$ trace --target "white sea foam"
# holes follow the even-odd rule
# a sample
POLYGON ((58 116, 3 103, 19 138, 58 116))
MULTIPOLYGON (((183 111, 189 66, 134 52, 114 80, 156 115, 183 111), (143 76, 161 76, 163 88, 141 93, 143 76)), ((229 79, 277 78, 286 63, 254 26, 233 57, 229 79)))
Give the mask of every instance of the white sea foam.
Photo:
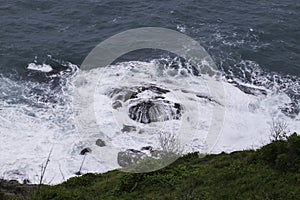
MULTIPOLYGON (((201 97, 210 96, 205 80, 205 76, 192 76, 182 67, 176 72, 170 68, 163 67, 155 61, 149 62, 128 62, 90 71, 82 72, 78 75, 68 76, 57 74, 62 79, 59 91, 53 91, 51 84, 31 82, 20 82, 5 78, 0 78, 0 90, 1 94, 0 111, 0 177, 7 179, 16 179, 20 181, 28 178, 33 184, 38 182, 42 164, 45 164, 49 151, 53 149, 48 167, 45 175, 44 184, 57 184, 72 176, 79 170, 83 157, 79 152, 87 146, 93 150, 87 156, 81 172, 105 172, 119 167, 116 159, 118 151, 129 149, 138 149, 149 145, 159 149, 158 132, 162 130, 176 133, 181 125, 181 120, 175 120, 146 124, 141 124, 131 119, 125 114, 128 110, 116 110, 112 108, 112 100, 107 94, 115 88, 121 88, 152 84, 172 91, 163 95, 166 99, 186 105, 195 105, 195 108, 186 106, 184 108, 186 112, 199 112, 193 114, 196 118, 189 124, 195 132, 184 140, 184 152, 201 151, 210 126, 214 126, 219 121, 212 121, 212 109, 224 106, 226 111, 222 130, 212 151, 214 153, 254 148, 261 146, 269 141, 269 128, 273 118, 279 118, 286 121, 292 131, 300 131, 299 114, 292 118, 281 112, 281 108, 292 102, 286 93, 287 87, 292 88, 295 92, 299 91, 298 83, 277 75, 281 82, 274 84, 270 88, 270 80, 256 68, 252 82, 260 84, 243 83, 238 79, 222 80, 226 96, 225 101, 217 103, 201 97), (79 92, 91 92, 95 94, 94 99, 82 99, 81 105, 86 105, 82 124, 89 123, 90 116, 95 114, 99 132, 86 134, 78 133, 74 119, 79 113, 73 113, 73 90, 76 85, 79 92), (235 83, 242 84, 247 87, 266 90, 266 95, 259 93, 255 95, 247 94, 233 84, 235 83), (124 120, 128 123, 138 127, 137 132, 125 133, 121 131, 124 120), (99 137, 106 142, 106 147, 99 147, 94 143, 99 137), (90 83, 95 81, 99 83, 95 91, 91 90, 90 83), (124 118, 118 118, 123 113, 124 118), (43 92, 36 93, 36 89, 43 92)), ((140 94, 139 98, 150 98, 153 94, 145 92, 140 94)), ((32 69, 40 68, 31 64, 32 69)))
POLYGON ((27 67, 29 69, 38 71, 47 72, 51 72, 53 70, 51 66, 46 64, 43 64, 39 65, 34 63, 30 63, 27 67))

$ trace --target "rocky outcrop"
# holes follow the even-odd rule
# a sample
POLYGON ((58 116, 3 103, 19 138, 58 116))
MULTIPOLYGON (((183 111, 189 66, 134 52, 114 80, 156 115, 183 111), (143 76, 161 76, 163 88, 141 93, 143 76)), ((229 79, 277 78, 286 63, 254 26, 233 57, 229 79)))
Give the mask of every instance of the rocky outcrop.
POLYGON ((138 163, 141 160, 151 157, 157 159, 163 159, 168 157, 166 156, 170 155, 166 152, 161 150, 154 150, 152 146, 146 146, 144 147, 143 147, 139 150, 132 149, 128 149, 125 151, 119 152, 118 155, 118 164, 122 167, 128 167, 138 163))
MULTIPOLYGON (((112 99, 112 108, 118 110, 129 103, 128 107, 129 109, 128 116, 132 119, 140 123, 147 124, 152 122, 156 122, 169 120, 176 119, 180 119, 182 112, 182 107, 179 103, 173 102, 170 100, 166 100, 166 97, 164 95, 170 92, 170 90, 151 84, 149 85, 132 87, 132 88, 125 87, 123 88, 115 88, 110 91, 106 94, 112 99)), ((133 130, 127 131, 124 128, 123 132, 129 132, 133 130)))
POLYGON ((127 167, 137 163, 138 161, 143 159, 147 157, 146 153, 144 153, 140 151, 132 149, 128 149, 125 151, 119 152, 118 155, 117 159, 118 163, 121 167, 127 167))
POLYGON ((171 102, 166 100, 150 100, 146 101, 143 101, 134 105, 129 108, 129 117, 134 120, 141 123, 146 124, 153 122, 165 121, 173 119, 180 119, 181 115, 181 111, 182 109, 180 104, 171 102))

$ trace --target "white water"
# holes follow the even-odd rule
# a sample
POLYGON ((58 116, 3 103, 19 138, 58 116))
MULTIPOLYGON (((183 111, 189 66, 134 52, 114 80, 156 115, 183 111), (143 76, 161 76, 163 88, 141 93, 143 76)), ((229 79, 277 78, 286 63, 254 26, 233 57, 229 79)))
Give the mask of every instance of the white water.
MULTIPOLYGON (((105 172, 119 167, 116 158, 118 151, 129 149, 139 149, 144 146, 150 145, 158 149, 157 132, 162 130, 176 133, 181 125, 181 120, 171 120, 164 122, 146 124, 140 124, 132 120, 124 114, 126 110, 117 111, 112 108, 112 101, 106 94, 114 88, 120 88, 144 85, 150 83, 168 89, 173 92, 164 95, 166 99, 186 105, 195 105, 195 108, 186 106, 184 111, 191 113, 200 109, 199 113, 194 113, 195 119, 191 120, 190 127, 194 132, 186 138, 183 152, 200 151, 203 146, 210 126, 216 122, 212 121, 211 109, 225 107, 225 114, 222 129, 212 151, 214 153, 255 148, 269 142, 269 129, 273 118, 286 121, 291 131, 300 131, 299 115, 292 119, 283 114, 279 108, 292 101, 283 91, 288 87, 298 87, 297 82, 291 82, 285 85, 275 85, 268 87, 270 83, 264 80, 265 77, 256 72, 253 78, 261 83, 259 87, 267 91, 267 95, 252 95, 246 94, 226 80, 222 80, 226 98, 220 105, 202 98, 198 98, 194 94, 201 94, 201 96, 210 96, 204 76, 198 77, 190 76, 183 68, 179 74, 175 70, 161 68, 156 62, 129 62, 87 72, 80 72, 80 75, 66 76, 62 73, 55 76, 62 76, 61 89, 55 92, 49 85, 32 82, 19 82, 4 78, 0 78, 1 85, 0 118, 0 178, 23 180, 28 179, 33 183, 38 183, 41 167, 45 163, 51 149, 53 149, 48 167, 45 175, 44 184, 57 184, 74 175, 78 170, 84 157, 78 153, 84 148, 89 146, 92 150, 92 154, 87 154, 82 172, 105 172), (72 102, 74 85, 76 79, 76 87, 82 92, 95 92, 95 99, 82 99, 81 104, 89 103, 83 116, 83 124, 88 123, 94 112, 100 133, 81 134, 77 132, 74 118, 78 113, 73 114, 72 110, 73 106, 72 102), (135 125, 142 134, 121 132, 123 120, 129 125, 135 125), (105 140, 106 147, 97 147, 94 142, 99 138, 105 140), (100 81, 95 91, 91 91, 90 82, 100 81), (43 90, 44 96, 33 92, 33 88, 43 90), (56 101, 44 101, 51 96, 56 101), (182 93, 182 89, 189 92, 182 93)), ((39 70, 43 68, 34 64, 29 64, 31 70, 39 70)), ((152 94, 144 93, 139 98, 149 98, 152 94)), ((285 84, 289 81, 283 77, 278 76, 285 84)), ((248 87, 258 87, 249 83, 248 87)), ((51 69, 46 66, 46 70, 51 69)))

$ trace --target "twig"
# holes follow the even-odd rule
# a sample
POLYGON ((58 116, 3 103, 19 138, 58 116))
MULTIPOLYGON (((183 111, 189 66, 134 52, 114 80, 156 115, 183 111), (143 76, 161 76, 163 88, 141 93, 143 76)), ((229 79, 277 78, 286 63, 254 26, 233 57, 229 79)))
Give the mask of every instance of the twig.
POLYGON ((59 165, 59 169, 64 181, 65 181, 65 176, 63 175, 63 171, 62 173, 60 162, 59 165))
POLYGON ((55 174, 50 181, 49 180, 48 185, 52 185, 51 184, 55 177, 55 174))
POLYGON ((45 164, 45 165, 44 167, 42 163, 41 171, 41 175, 38 187, 38 193, 40 192, 40 188, 42 184, 45 173, 48 165, 50 161, 50 158, 52 153, 53 147, 52 147, 47 158, 47 160, 45 164))
POLYGON ((272 141, 285 140, 287 138, 288 132, 289 132, 287 123, 283 121, 277 120, 272 119, 272 124, 270 128, 270 133, 271 139, 272 141))

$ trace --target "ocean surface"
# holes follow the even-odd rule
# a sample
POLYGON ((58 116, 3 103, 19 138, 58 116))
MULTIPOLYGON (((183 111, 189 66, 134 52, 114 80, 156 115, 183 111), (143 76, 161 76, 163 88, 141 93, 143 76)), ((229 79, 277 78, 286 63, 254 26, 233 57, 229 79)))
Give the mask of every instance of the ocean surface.
MULTIPOLYGON (((300 132, 300 65, 300 1, 293 0, 279 1, 250 1, 246 0, 238 1, 195 1, 190 0, 158 1, 135 0, 129 1, 86 0, 68 1, 18 0, 14 1, 2 0, 0 6, 0 178, 22 180, 28 179, 32 183, 39 182, 40 172, 51 150, 51 158, 45 176, 44 183, 57 184, 72 176, 77 172, 82 162, 83 156, 79 154, 83 148, 90 147, 93 151, 86 156, 82 172, 103 172, 121 167, 117 163, 118 152, 133 149, 139 150, 147 145, 159 149, 157 134, 161 129, 171 132, 180 128, 180 116, 175 116, 173 111, 192 114, 197 117, 197 122, 190 120, 190 128, 194 131, 185 145, 184 152, 201 151, 210 126, 214 126, 211 109, 225 109, 223 125, 216 141, 210 152, 217 153, 223 151, 229 152, 243 149, 258 148, 269 141, 271 121, 278 120, 285 122, 291 132, 300 132), (226 102, 211 101, 208 91, 204 84, 205 78, 189 71, 183 61, 163 51, 153 50, 141 50, 129 53, 116 60, 111 66, 82 72, 79 67, 90 51, 102 41, 120 32, 141 27, 161 27, 175 30, 189 36, 201 44, 214 60, 222 75, 219 81, 223 84, 226 102), (74 90, 90 91, 89 82, 97 81, 101 73, 101 82, 95 91, 95 100, 83 99, 80 105, 92 103, 100 133, 80 134, 76 125, 76 112, 74 112, 74 90), (151 118, 151 123, 135 112, 135 107, 143 105, 142 100, 157 99, 152 105, 159 105, 151 118), (124 91, 135 91, 136 101, 128 103, 126 98, 121 102, 124 109, 116 109, 112 106, 118 95, 125 96, 124 91), (129 116, 128 120, 138 128, 125 134, 117 118, 124 113, 129 116), (107 143, 105 147, 97 147, 94 142, 99 138, 107 143), (190 101, 196 102, 198 111, 185 105, 190 101), (170 93, 183 96, 182 102, 178 101, 170 93), (129 85, 124 85, 122 80, 132 80, 129 85), (172 92, 161 93, 161 88, 172 92), (188 83, 189 87, 185 89, 183 82, 188 83), (180 110, 175 106, 181 104, 180 110)), ((88 123, 89 115, 82 116, 88 123)))

